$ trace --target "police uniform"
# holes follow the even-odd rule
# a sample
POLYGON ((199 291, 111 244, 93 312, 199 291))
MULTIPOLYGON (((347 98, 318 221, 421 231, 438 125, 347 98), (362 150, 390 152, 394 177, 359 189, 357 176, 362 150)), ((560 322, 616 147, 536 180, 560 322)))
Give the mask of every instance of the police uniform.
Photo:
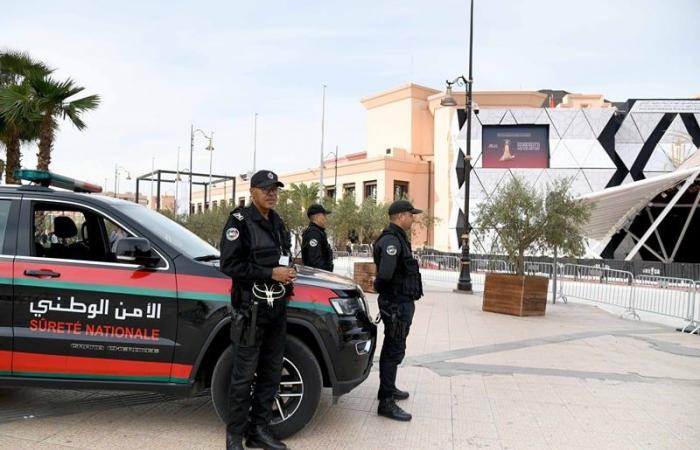
MULTIPOLYGON (((227 443, 232 440, 238 443, 230 448, 242 448, 240 442, 242 436, 248 432, 248 439, 265 440, 271 437, 267 428, 272 418, 272 405, 279 388, 286 337, 287 303, 292 288, 272 280, 273 268, 280 266, 283 259, 290 257, 290 238, 282 219, 274 210, 270 210, 267 218, 261 215, 254 205, 235 209, 228 218, 221 241, 221 271, 233 278, 231 336, 234 361, 229 394, 230 402, 230 419, 227 425, 227 443), (270 307, 266 299, 268 291, 274 299, 270 307), (251 387, 255 376, 255 385, 251 396, 251 387)), ((251 187, 284 186, 271 171, 259 171, 251 179, 251 187)), ((287 449, 280 441, 279 446, 265 444, 265 448, 287 449)))
MULTIPOLYGON (((308 226, 304 231, 302 237, 302 258, 304 265, 332 272, 334 267, 333 262, 333 251, 328 241, 325 229, 311 221, 308 226)), ((322 205, 314 204, 309 207, 306 215, 310 218, 317 214, 331 214, 331 211, 326 210, 322 205)))
MULTIPOLYGON (((384 340, 379 362, 380 376, 380 385, 378 393, 379 405, 378 411, 380 415, 403 421, 411 420, 411 416, 396 405, 394 401, 408 398, 409 394, 396 388, 397 368, 405 356, 406 342, 415 310, 414 302, 424 295, 417 261, 413 257, 410 243, 405 231, 398 225, 391 223, 384 230, 374 245, 373 257, 377 270, 374 286, 379 294, 379 305, 381 317, 384 324, 384 340)), ((423 211, 414 208, 408 201, 395 201, 389 208, 390 215, 402 212, 417 214, 423 211)))

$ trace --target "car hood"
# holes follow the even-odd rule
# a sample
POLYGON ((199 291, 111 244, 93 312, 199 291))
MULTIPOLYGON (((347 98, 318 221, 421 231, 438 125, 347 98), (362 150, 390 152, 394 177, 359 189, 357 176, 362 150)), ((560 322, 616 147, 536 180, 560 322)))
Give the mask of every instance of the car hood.
POLYGON ((327 288, 329 289, 340 290, 359 289, 359 287, 352 279, 330 272, 306 266, 298 265, 296 266, 297 274, 297 280, 294 284, 300 284, 327 288))

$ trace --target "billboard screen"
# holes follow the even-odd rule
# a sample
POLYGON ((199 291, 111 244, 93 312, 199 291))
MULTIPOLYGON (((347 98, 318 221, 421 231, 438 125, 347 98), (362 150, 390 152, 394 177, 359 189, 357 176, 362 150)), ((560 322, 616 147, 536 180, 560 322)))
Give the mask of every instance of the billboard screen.
POLYGON ((487 168, 549 168, 549 125, 483 125, 482 130, 482 167, 487 168))

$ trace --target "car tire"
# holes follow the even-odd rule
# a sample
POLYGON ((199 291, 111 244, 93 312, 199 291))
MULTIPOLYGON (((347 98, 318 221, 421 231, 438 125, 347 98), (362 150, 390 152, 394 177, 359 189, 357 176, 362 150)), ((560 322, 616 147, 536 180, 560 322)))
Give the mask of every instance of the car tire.
MULTIPOLYGON (((273 421, 271 425, 271 430, 278 438, 282 439, 290 436, 301 430, 312 419, 319 404, 323 382, 320 366, 316 358, 308 347, 298 338, 291 336, 287 336, 283 367, 283 377, 278 395, 273 405, 273 421), (279 414, 280 406, 286 414, 279 414)), ((229 346, 221 355, 214 369, 211 384, 211 397, 216 412, 224 423, 228 423, 229 411, 229 393, 230 375, 233 364, 233 349, 229 346)))

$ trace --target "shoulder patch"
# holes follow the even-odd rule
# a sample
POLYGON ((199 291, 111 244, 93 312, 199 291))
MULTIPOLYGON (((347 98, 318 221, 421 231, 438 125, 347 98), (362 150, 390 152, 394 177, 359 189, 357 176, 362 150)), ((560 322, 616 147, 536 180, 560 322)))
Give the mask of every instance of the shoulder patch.
POLYGON ((394 245, 388 245, 386 249, 386 253, 391 256, 393 256, 397 254, 398 250, 398 248, 394 245))
POLYGON ((312 239, 309 241, 309 245, 312 247, 316 247, 318 244, 318 243, 317 239, 312 239))
POLYGON ((233 215, 232 216, 237 219, 237 220, 242 221, 244 220, 244 216, 239 212, 235 212, 231 214, 233 215))
POLYGON ((231 227, 226 230, 226 236, 227 240, 232 241, 234 241, 238 239, 240 234, 239 230, 235 227, 231 227))

